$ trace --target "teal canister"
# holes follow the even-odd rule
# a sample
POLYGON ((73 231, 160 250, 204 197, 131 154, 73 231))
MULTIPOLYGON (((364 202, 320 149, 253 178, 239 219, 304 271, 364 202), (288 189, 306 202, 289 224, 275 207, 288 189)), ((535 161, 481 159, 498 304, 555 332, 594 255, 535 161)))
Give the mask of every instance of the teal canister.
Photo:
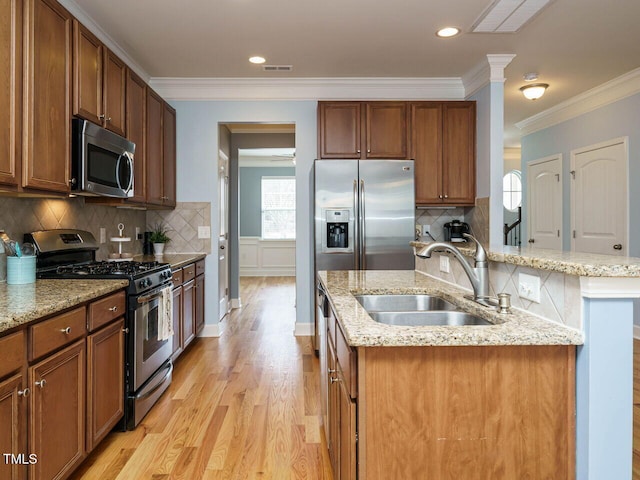
POLYGON ((6 283, 7 279, 7 257, 4 246, 2 242, 0 242, 0 283, 6 283))
POLYGON ((7 284, 12 285, 30 284, 35 282, 36 274, 36 255, 32 256, 23 256, 19 257, 15 256, 7 256, 7 284))

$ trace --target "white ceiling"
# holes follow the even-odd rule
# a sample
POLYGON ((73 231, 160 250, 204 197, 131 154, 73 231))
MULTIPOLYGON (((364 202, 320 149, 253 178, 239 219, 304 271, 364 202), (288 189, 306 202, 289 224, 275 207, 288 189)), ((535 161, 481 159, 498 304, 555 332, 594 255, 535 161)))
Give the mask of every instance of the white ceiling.
POLYGON ((517 55, 505 71, 505 144, 511 146, 519 144, 519 134, 514 124, 640 66, 640 0, 554 0, 517 33, 497 34, 468 33, 477 18, 490 4, 492 0, 347 0, 189 0, 181 2, 171 0, 62 0, 63 4, 75 3, 152 77, 261 77, 265 78, 332 77, 461 77, 486 62, 487 53, 512 53, 517 55), (551 84, 547 94, 535 102, 525 100, 517 89, 525 83, 521 75, 532 71, 540 73, 539 81, 551 84), (269 64, 293 65, 293 72, 266 73, 246 60, 253 55, 263 55, 269 64), (438 39, 433 32, 444 25, 454 25, 463 29, 463 34, 451 39, 438 39))

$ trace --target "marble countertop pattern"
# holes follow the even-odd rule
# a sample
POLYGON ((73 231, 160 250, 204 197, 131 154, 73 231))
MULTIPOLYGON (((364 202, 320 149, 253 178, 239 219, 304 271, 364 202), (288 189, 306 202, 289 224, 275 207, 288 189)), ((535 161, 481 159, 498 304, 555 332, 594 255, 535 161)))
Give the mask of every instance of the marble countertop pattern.
POLYGON ((584 343, 582 332, 514 309, 510 315, 498 314, 495 309, 485 307, 464 298, 466 291, 416 271, 322 271, 318 274, 327 292, 339 322, 343 328, 347 342, 354 347, 381 346, 459 346, 554 345, 579 345, 584 343), (355 298, 356 294, 411 294, 422 293, 436 295, 458 306, 463 310, 489 320, 495 325, 487 326, 391 326, 374 321, 355 298))
POLYGON ((162 256, 146 255, 138 255, 134 257, 134 260, 139 261, 157 261, 171 264, 171 269, 176 269, 205 258, 207 254, 203 253, 186 253, 184 254, 163 254, 162 256))
POLYGON ((35 283, 23 285, 14 285, 0 284, 0 333, 64 310, 123 288, 128 285, 128 281, 119 279, 113 280, 102 280, 94 279, 86 280, 50 279, 44 280, 38 279, 35 283))
MULTIPOLYGON (((640 258, 564 251, 526 247, 500 246, 492 246, 487 252, 488 259, 492 261, 545 270, 553 271, 571 275, 590 277, 640 277, 640 258)), ((464 243, 456 243, 455 245, 464 255, 472 257, 475 253, 475 247, 464 243)), ((410 242, 413 247, 420 248, 434 242, 410 242)))

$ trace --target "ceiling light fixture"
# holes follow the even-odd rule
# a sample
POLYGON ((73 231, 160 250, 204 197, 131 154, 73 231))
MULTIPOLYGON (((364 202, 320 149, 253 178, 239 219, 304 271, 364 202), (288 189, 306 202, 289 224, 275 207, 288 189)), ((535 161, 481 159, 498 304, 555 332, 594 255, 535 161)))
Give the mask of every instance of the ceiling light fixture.
POLYGON ((249 58, 249 61, 254 64, 261 64, 266 62, 265 58, 260 56, 253 56, 249 58))
POLYGON ((549 85, 545 83, 536 83, 523 86, 519 89, 527 99, 534 100, 538 99, 543 96, 545 92, 549 85))
POLYGON ((444 27, 436 32, 436 35, 441 38, 449 38, 457 35, 460 33, 460 29, 456 27, 444 27))

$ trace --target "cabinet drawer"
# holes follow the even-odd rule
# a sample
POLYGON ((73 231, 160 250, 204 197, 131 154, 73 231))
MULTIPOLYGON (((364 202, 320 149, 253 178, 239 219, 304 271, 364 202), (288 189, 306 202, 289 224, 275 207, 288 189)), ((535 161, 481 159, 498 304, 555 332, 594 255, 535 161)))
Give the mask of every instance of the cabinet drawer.
POLYGON ((356 354, 348 345, 338 324, 336 327, 336 351, 337 363, 339 364, 338 369, 342 374, 345 386, 352 399, 353 398, 357 398, 357 385, 356 354))
POLYGON ((200 260, 195 263, 196 273, 195 271, 196 276, 203 274, 204 274, 205 270, 205 262, 204 260, 200 260))
POLYGON ((102 326, 123 315, 124 315, 126 306, 125 292, 122 291, 115 294, 94 302, 89 305, 89 318, 88 323, 90 332, 102 326))
POLYGON ((0 338, 0 352, 2 352, 2 362, 0 362, 0 379, 22 368, 25 361, 24 331, 22 330, 15 333, 0 338))
POLYGON ((30 343, 31 341, 30 356, 31 360, 35 359, 86 335, 86 307, 81 307, 76 309, 54 317, 30 327, 30 343))
POLYGON ((188 265, 183 268, 183 282, 185 283, 195 278, 196 273, 195 272, 196 270, 195 263, 188 265))
POLYGON ((172 272, 172 282, 174 287, 176 287, 182 285, 183 281, 183 270, 184 269, 181 268, 174 270, 172 272))

